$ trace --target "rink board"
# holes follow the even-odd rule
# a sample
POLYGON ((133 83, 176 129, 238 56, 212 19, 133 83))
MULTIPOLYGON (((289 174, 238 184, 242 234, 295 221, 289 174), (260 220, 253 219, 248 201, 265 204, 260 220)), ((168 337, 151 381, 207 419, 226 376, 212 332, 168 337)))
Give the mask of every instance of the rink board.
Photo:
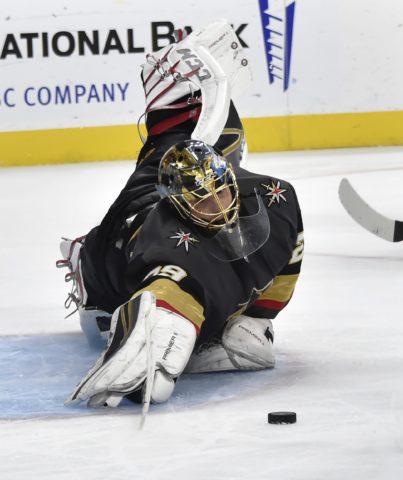
POLYGON ((144 120, 145 103, 140 74, 147 53, 153 53, 174 41, 173 32, 177 27, 195 31, 220 18, 226 19, 234 28, 253 73, 253 81, 234 101, 244 124, 250 152, 275 151, 403 144, 403 98, 401 84, 403 61, 400 50, 403 40, 403 29, 397 20, 403 16, 403 1, 389 0, 380 9, 377 0, 330 0, 324 8, 321 0, 248 0, 204 1, 204 8, 194 15, 194 5, 156 0, 150 10, 134 0, 100 2, 96 0, 62 2, 46 0, 39 2, 2 0, 3 15, 0 19, 0 166, 43 164, 136 158, 141 145, 136 129, 136 122, 144 120))
MULTIPOLYGON (((297 115, 286 117, 242 118, 249 152, 281 151, 295 150, 390 145, 403 145, 403 111, 390 111, 388 112, 377 112, 312 115, 297 115)), ((142 144, 136 125, 107 126, 11 132, 0 132, 0 166, 9 166, 104 161, 119 159, 137 159, 142 144)))

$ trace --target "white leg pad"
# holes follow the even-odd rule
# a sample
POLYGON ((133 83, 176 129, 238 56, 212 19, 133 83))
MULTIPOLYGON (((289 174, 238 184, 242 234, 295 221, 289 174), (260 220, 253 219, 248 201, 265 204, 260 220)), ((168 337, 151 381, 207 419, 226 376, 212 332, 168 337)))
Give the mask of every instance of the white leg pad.
POLYGON ((129 302, 115 311, 112 317, 110 337, 107 348, 70 397, 67 402, 89 400, 89 405, 96 405, 106 403, 112 406, 119 403, 119 393, 124 395, 133 391, 140 387, 146 379, 149 366, 149 359, 147 354, 146 325, 150 335, 151 346, 153 353, 153 362, 150 368, 155 368, 156 374, 150 399, 156 403, 167 400, 173 391, 174 379, 180 375, 185 367, 193 350, 196 338, 196 330, 193 324, 185 318, 166 310, 156 307, 154 295, 149 292, 144 292, 141 296, 129 302), (123 337, 121 331, 129 329, 123 337), (139 311, 135 314, 137 306, 139 311))
POLYGON ((231 361, 226 350, 224 348, 221 343, 215 343, 210 345, 204 345, 194 352, 190 358, 185 370, 185 373, 201 373, 234 370, 238 370, 231 361))
POLYGON ((175 382, 173 377, 161 370, 156 370, 155 374, 153 386, 151 394, 151 403, 162 403, 168 400, 172 394, 175 386, 175 382))
POLYGON ((203 348, 193 353, 185 369, 185 373, 202 373, 237 370, 256 370, 256 364, 250 361, 245 358, 239 357, 235 354, 231 352, 231 359, 228 353, 222 345, 223 344, 214 344, 203 348))
POLYGON ((259 370, 274 367, 275 361, 272 342, 273 334, 273 329, 271 320, 267 319, 257 319, 241 315, 234 320, 230 321, 224 331, 221 342, 216 342, 202 346, 196 351, 192 355, 185 369, 185 373, 199 373, 238 370, 259 370))
POLYGON ((231 361, 240 369, 249 369, 252 364, 256 370, 274 367, 275 359, 272 340, 273 338, 273 329, 271 320, 267 319, 253 318, 241 315, 229 322, 223 333, 222 340, 223 345, 231 361))

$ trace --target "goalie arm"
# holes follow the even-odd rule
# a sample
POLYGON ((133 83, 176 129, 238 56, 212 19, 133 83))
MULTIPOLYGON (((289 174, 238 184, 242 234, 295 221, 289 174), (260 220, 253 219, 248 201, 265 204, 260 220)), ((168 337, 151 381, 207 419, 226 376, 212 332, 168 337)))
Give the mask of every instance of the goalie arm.
POLYGON ((272 319, 276 317, 280 311, 284 309, 289 302, 293 294, 300 272, 304 249, 304 235, 302 230, 298 235, 296 243, 289 262, 273 280, 270 284, 248 308, 244 314, 257 318, 268 318, 272 319))
POLYGON ((247 59, 232 27, 224 19, 210 24, 202 30, 194 32, 178 43, 165 48, 156 54, 148 55, 147 62, 143 67, 142 79, 147 101, 146 115, 159 110, 173 110, 178 109, 182 112, 151 128, 149 134, 154 135, 181 122, 191 119, 197 122, 192 134, 192 138, 214 146, 221 134, 228 116, 230 100, 240 94, 251 80, 251 73, 247 59), (196 92, 201 92, 201 98, 197 97, 196 92), (197 105, 201 103, 201 109, 197 105))
POLYGON ((180 284, 180 276, 183 270, 179 267, 174 265, 158 266, 148 274, 154 279, 143 288, 137 291, 136 296, 145 291, 152 292, 156 299, 156 306, 172 312, 178 314, 192 323, 198 335, 205 318, 204 313, 204 309, 200 302, 193 296, 185 291, 180 284))
MULTIPOLYGON (((304 248, 303 231, 301 230, 299 234, 289 262, 274 279, 264 291, 240 314, 233 315, 228 321, 223 332, 220 343, 202 345, 193 354, 185 370, 194 373, 228 370, 258 370, 264 368, 272 368, 275 363, 273 348, 273 330, 272 321, 277 315, 289 302, 293 294, 300 272, 304 248)), ((300 225, 302 229, 302 220, 300 225)))

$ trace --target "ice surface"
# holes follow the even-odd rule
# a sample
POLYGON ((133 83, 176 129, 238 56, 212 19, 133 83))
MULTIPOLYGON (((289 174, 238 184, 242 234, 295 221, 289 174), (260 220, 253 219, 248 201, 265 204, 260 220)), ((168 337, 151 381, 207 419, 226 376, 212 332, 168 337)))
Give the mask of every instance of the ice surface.
POLYGON ((403 326, 402 315, 403 245, 389 243, 360 228, 346 213, 337 198, 338 181, 345 175, 365 200, 381 213, 403 220, 403 151, 402 147, 251 155, 248 168, 290 180, 297 190, 304 216, 306 251, 301 278, 291 302, 274 323, 277 366, 272 372, 184 375, 169 403, 151 407, 143 432, 138 430, 140 407, 126 403, 117 411, 89 410, 85 406, 63 407, 63 401, 99 353, 86 345, 75 316, 65 319, 63 304, 68 286, 63 281, 64 272, 56 269, 59 236, 79 236, 98 222, 134 167, 128 162, 4 169, 0 171, 1 217, 0 250, 0 336, 0 480, 38 479, 43 480, 193 479, 354 480, 390 480, 403 475, 403 326), (295 425, 268 425, 267 412, 278 410, 296 410, 299 419, 295 425))

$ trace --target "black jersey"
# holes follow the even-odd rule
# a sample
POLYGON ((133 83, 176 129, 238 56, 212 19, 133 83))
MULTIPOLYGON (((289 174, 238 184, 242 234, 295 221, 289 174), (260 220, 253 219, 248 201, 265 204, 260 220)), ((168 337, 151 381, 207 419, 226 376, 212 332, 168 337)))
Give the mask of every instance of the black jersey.
POLYGON ((261 196, 268 212, 271 228, 269 239, 260 249, 246 258, 233 261, 222 261, 218 259, 210 238, 206 237, 203 229, 195 226, 191 221, 181 218, 166 199, 162 200, 150 213, 140 230, 134 228, 127 240, 128 262, 125 277, 128 290, 133 294, 149 289, 156 295, 157 305, 177 312, 191 320, 200 332, 199 341, 204 341, 211 336, 218 335, 226 321, 233 316, 245 312, 252 315, 273 318, 290 299, 300 270, 302 254, 302 223, 299 205, 294 189, 289 183, 275 178, 254 174, 241 169, 236 170, 241 202, 241 216, 253 215, 257 209, 256 193, 261 196))
MULTIPOLYGON (((190 120, 167 130, 161 134, 149 136, 138 157, 136 168, 117 198, 111 206, 99 226, 95 227, 86 235, 85 244, 81 254, 84 281, 89 295, 89 304, 96 306, 108 312, 112 311, 127 299, 128 292, 123 278, 127 260, 124 252, 127 239, 132 234, 128 227, 137 229, 160 198, 155 188, 158 178, 158 168, 162 157, 168 148, 181 141, 190 139, 195 123, 190 120), (135 217, 135 224, 131 221, 135 217)), ((242 156, 244 135, 241 122, 234 104, 231 102, 226 124, 216 144, 233 165, 239 165, 242 156)), ((153 122, 165 120, 167 115, 176 115, 176 111, 155 111, 147 124, 148 129, 152 129, 153 122)))

